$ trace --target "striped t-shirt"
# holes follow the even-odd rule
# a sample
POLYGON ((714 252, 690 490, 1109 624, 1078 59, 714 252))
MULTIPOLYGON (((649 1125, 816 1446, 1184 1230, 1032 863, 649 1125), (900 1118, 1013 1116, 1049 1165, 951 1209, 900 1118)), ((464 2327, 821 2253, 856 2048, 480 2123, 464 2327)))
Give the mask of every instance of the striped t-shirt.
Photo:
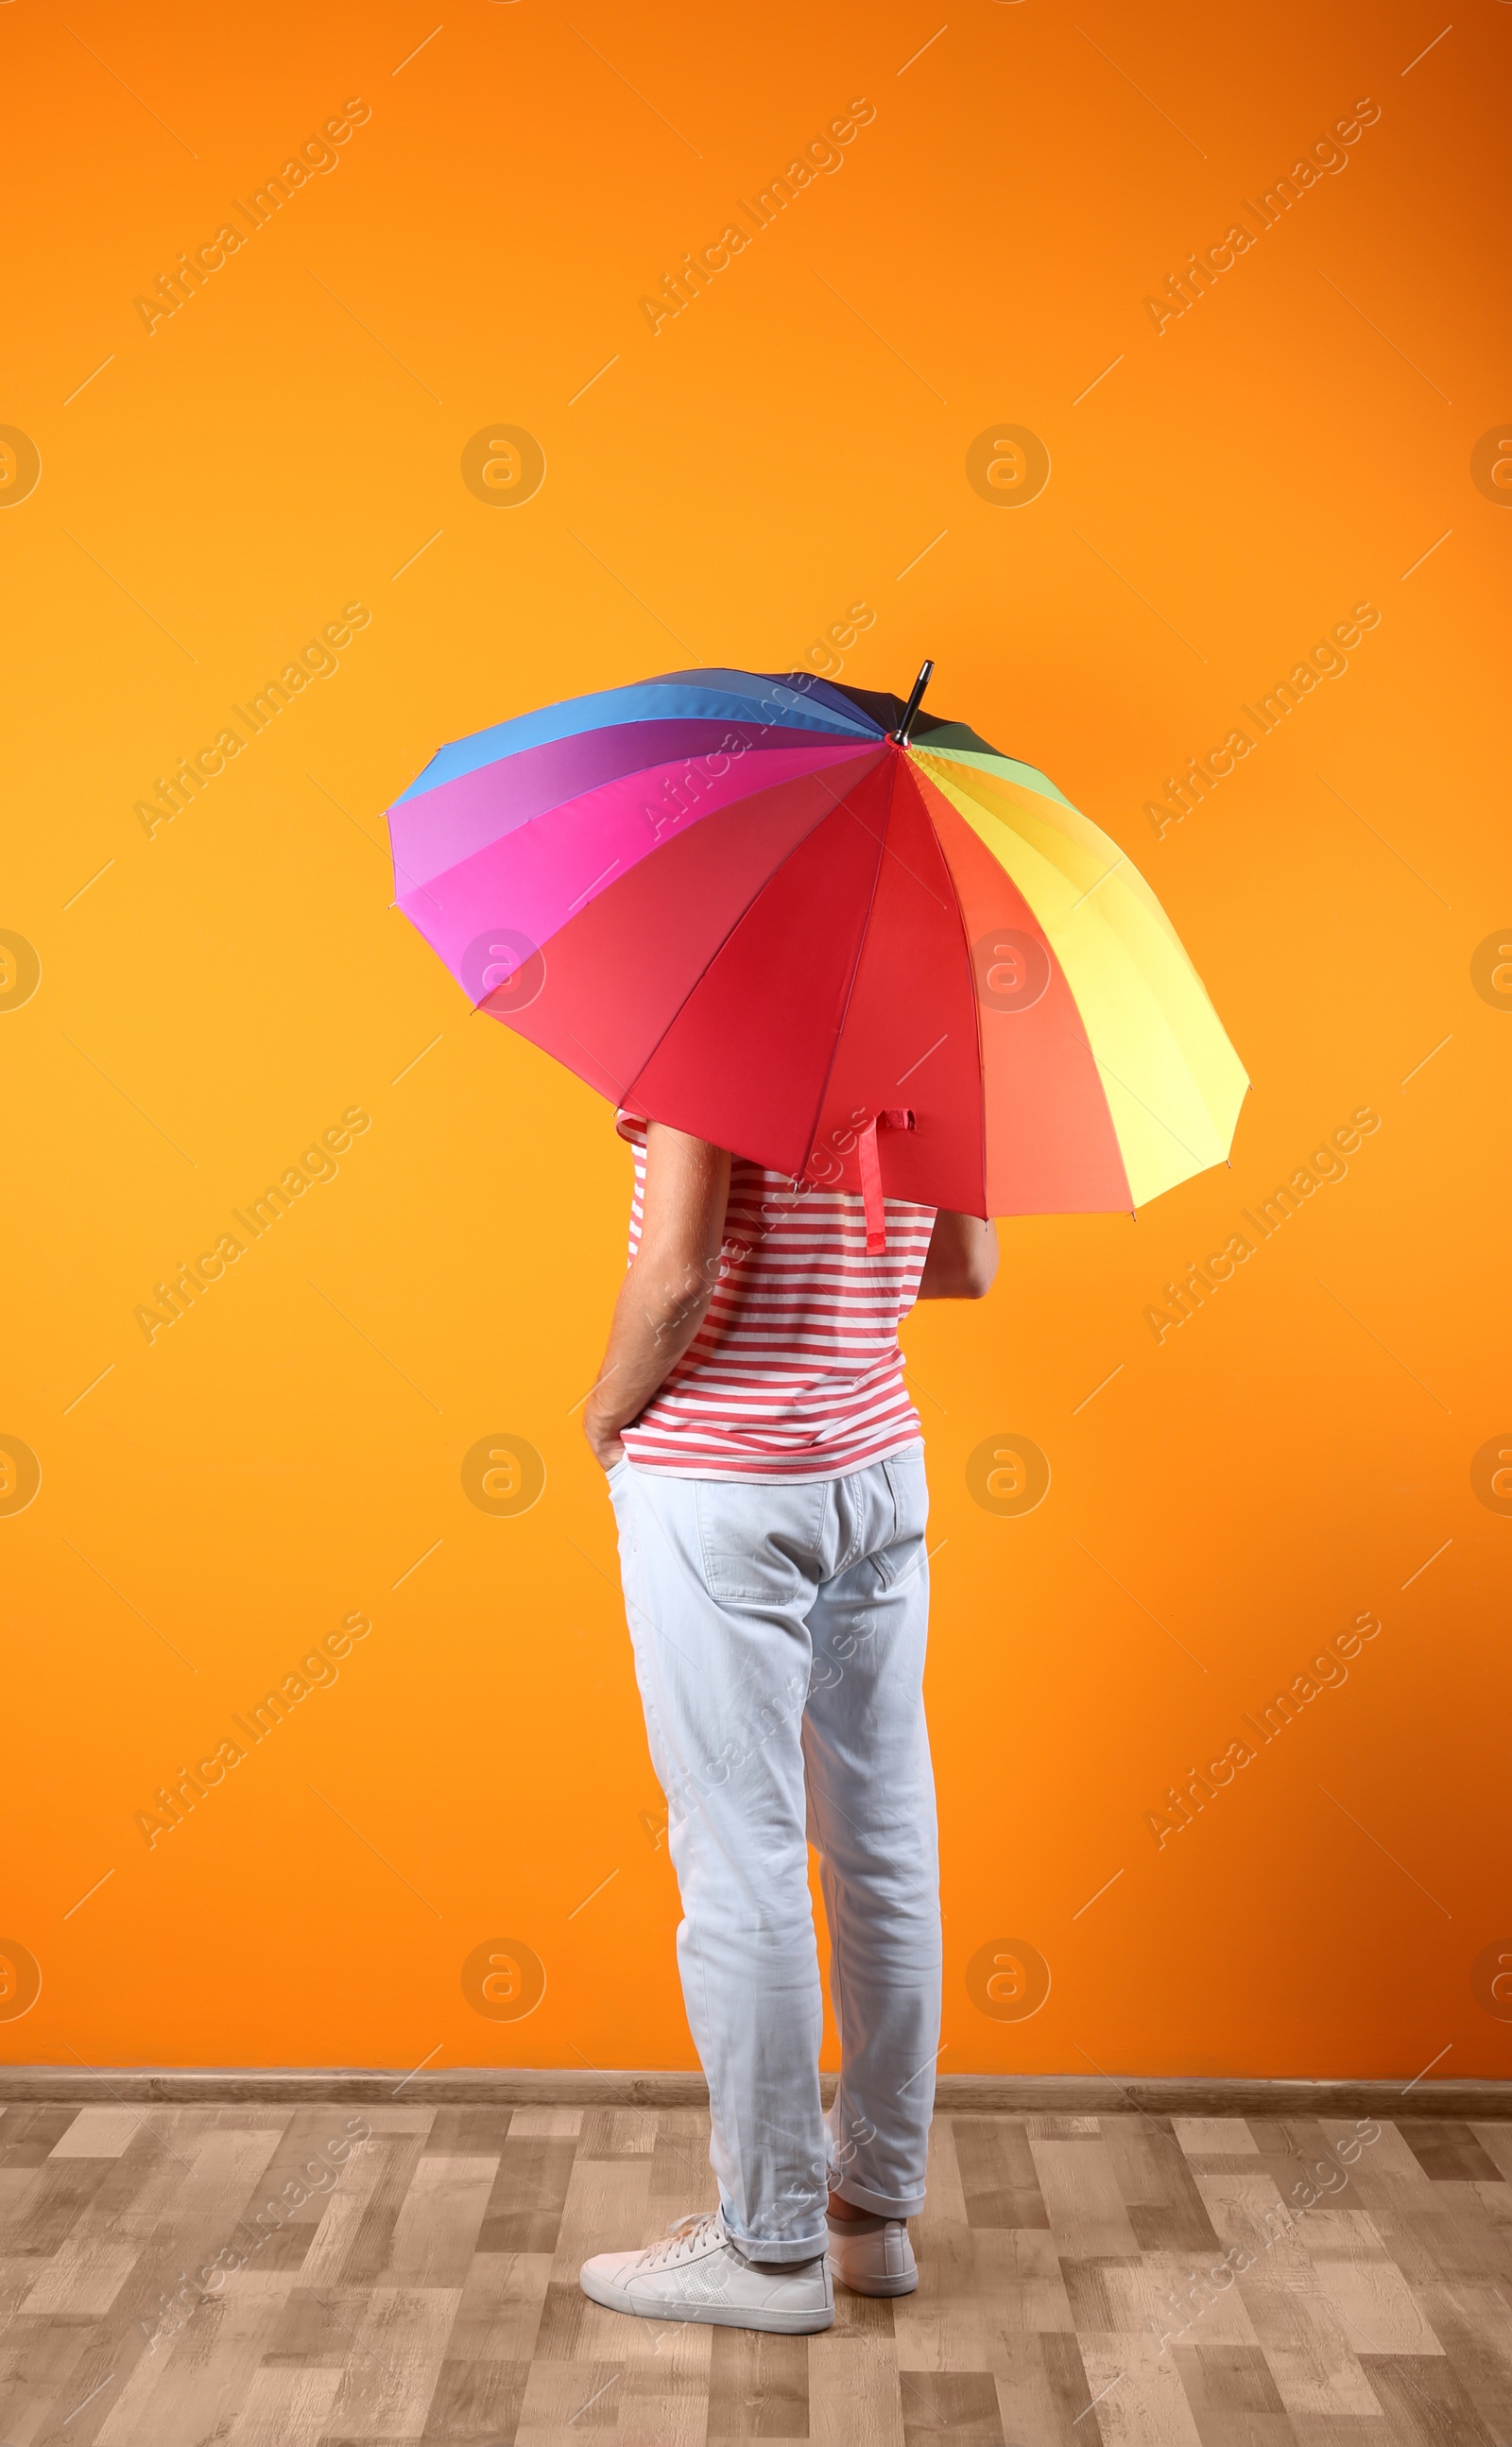
MULTIPOLYGON (((717 1284, 695 1339, 636 1420, 622 1431, 625 1451, 636 1468, 674 1475, 754 1481, 811 1481, 849 1472, 907 1447, 920 1434, 919 1417, 905 1391, 897 1326, 917 1299, 936 1210, 890 1198, 885 1201, 886 1249, 868 1257, 862 1198, 794 1179, 734 1157, 717 1284)), ((634 1150, 635 1171, 629 1243, 632 1262, 640 1244, 645 1180, 646 1123, 621 1109, 614 1126, 634 1150)))

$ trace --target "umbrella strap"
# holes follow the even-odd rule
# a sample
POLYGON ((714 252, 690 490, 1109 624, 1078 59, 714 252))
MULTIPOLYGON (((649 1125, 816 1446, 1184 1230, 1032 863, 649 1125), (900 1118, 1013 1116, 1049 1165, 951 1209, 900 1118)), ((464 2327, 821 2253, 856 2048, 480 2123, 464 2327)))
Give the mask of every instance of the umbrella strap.
POLYGON ((877 1139, 879 1128, 911 1129, 916 1126, 913 1109, 883 1109, 874 1115, 860 1135, 857 1146, 866 1232, 865 1248, 869 1256, 886 1252, 885 1210, 877 1139))

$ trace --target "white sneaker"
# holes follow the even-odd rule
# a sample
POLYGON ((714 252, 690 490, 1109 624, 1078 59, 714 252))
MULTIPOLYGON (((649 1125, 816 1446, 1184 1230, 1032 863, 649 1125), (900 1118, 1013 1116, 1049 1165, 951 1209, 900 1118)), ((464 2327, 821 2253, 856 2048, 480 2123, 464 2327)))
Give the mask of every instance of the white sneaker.
POLYGON ((867 2231, 853 2232, 840 2220, 830 2225, 826 2259, 829 2272, 851 2291, 871 2297, 896 2297, 916 2291, 918 2281, 917 2267, 905 2221, 892 2221, 867 2231))
POLYGON ((833 2291, 824 2256, 790 2268, 753 2265, 731 2242, 718 2212, 690 2214, 671 2223, 666 2239, 644 2250, 598 2254, 584 2263, 579 2273, 582 2292, 605 2307, 643 2318, 701 2323, 792 2334, 810 2333, 829 2328, 835 2320, 833 2291))

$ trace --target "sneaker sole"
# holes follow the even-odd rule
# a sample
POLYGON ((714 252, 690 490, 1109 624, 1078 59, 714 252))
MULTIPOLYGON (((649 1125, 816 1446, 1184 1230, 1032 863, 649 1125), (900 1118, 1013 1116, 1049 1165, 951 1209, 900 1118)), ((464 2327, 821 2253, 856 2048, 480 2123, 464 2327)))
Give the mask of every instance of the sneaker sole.
POLYGON ((860 2283, 846 2277, 840 2266, 833 2258, 828 2263, 833 2283, 843 2286, 850 2292, 870 2298, 897 2298, 916 2291, 918 2284, 917 2270, 894 2278, 883 2277, 860 2283))
POLYGON ((836 2316, 832 2305, 815 2312, 745 2310, 721 2303, 689 2304, 670 2307, 628 2296, 582 2272, 578 2280, 583 2294, 602 2306, 626 2315, 663 2322, 725 2325, 774 2333, 798 2334, 817 2333, 832 2327, 836 2316))

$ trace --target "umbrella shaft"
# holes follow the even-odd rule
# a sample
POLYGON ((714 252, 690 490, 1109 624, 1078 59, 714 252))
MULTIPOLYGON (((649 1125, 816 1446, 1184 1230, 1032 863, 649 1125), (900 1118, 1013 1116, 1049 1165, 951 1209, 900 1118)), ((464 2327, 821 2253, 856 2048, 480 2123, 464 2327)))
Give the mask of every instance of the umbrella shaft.
POLYGON ((933 660, 926 659, 922 665, 894 738, 897 744, 903 747, 908 744, 912 726, 934 669, 933 660))

